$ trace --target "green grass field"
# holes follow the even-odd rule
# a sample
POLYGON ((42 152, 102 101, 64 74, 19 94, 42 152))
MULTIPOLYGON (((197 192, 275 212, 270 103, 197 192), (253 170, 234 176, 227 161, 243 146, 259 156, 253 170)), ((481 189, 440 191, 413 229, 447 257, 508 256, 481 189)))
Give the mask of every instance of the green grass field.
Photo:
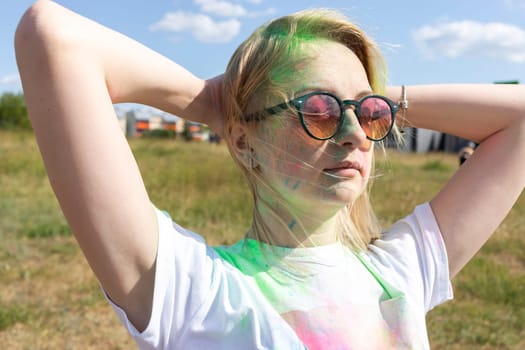
MULTIPOLYGON (((126 349, 135 347, 103 297, 95 279, 70 233, 49 184, 32 134, 0 132, 0 254, 0 349, 126 349)), ((455 289, 455 300, 439 307, 429 313, 428 326, 433 349, 525 349, 525 197, 523 193, 517 204, 493 237, 453 282, 455 289)), ((161 140, 132 140, 131 144, 140 166, 151 198, 158 207, 169 211, 180 224, 203 234, 210 244, 232 243, 241 237, 247 229, 251 212, 250 197, 241 175, 236 169, 224 146, 161 140)), ((431 198, 457 167, 456 155, 436 154, 417 155, 392 153, 386 158, 378 158, 377 173, 381 175, 375 180, 373 201, 378 214, 386 225, 409 213, 415 205, 431 198)))

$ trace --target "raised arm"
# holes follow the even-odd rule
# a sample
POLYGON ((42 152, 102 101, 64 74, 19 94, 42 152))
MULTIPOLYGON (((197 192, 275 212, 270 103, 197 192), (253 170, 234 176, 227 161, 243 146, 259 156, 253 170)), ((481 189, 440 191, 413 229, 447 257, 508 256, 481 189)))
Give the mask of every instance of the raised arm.
MULTIPOLYGON (((450 275, 454 276, 473 256, 489 238, 508 213, 523 190, 525 185, 525 85, 494 85, 452 85, 414 86, 408 87, 409 108, 407 117, 410 124, 417 127, 431 129, 455 135, 480 143, 474 154, 460 168, 439 193, 431 201, 431 205, 442 233, 449 258, 450 275)), ((401 93, 399 88, 390 88, 387 94, 397 100, 401 93)))
POLYGON ((131 40, 49 1, 42 0, 35 3, 21 19, 15 38, 16 54, 30 117, 51 184, 74 234, 95 274, 113 301, 125 309, 129 318, 140 331, 146 326, 150 316, 154 277, 154 269, 158 238, 156 217, 135 161, 124 136, 118 126, 112 102, 136 102, 152 105, 185 117, 193 115, 212 115, 205 81, 196 78, 178 65, 131 40))

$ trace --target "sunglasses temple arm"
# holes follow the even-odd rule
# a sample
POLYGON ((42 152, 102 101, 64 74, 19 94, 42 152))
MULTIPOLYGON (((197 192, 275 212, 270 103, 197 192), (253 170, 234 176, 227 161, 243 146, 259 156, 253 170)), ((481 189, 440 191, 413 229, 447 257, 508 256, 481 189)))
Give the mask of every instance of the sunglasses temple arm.
POLYGON ((273 115, 281 112, 288 109, 290 107, 289 103, 285 102, 278 105, 265 109, 264 112, 270 115, 273 115))

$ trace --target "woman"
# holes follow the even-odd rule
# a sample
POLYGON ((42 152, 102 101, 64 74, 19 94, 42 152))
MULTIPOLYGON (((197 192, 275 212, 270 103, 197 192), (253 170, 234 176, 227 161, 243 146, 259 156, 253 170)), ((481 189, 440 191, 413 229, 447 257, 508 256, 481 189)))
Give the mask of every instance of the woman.
POLYGON ((452 296, 450 281, 487 240, 511 208, 525 185, 525 168, 520 164, 525 150, 525 89, 521 86, 491 86, 455 85, 385 88, 384 68, 375 45, 361 30, 337 14, 323 11, 306 11, 278 19, 259 29, 236 50, 223 77, 202 81, 174 63, 135 42, 48 1, 39 1, 24 14, 16 34, 17 56, 30 115, 52 186, 75 236, 114 309, 141 348, 340 349, 429 348, 424 313, 452 296), (140 102, 207 125, 225 137, 233 158, 248 177, 254 200, 254 218, 246 238, 229 247, 208 247, 198 235, 179 226, 150 203, 135 161, 115 119, 112 102, 140 102), (413 213, 382 233, 368 201, 367 184, 372 173, 374 144, 396 130, 394 120, 453 134, 481 143, 476 152, 431 201, 416 207, 413 213), (467 196, 474 205, 465 208, 462 203, 467 196))

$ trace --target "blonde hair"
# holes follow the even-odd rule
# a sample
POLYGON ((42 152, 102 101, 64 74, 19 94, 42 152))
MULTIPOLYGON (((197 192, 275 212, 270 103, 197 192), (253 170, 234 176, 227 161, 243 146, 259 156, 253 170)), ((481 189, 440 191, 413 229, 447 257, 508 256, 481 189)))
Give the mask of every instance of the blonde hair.
MULTIPOLYGON (((269 101, 279 99, 284 102, 289 99, 291 93, 287 89, 286 73, 294 65, 308 59, 299 48, 314 41, 327 40, 341 43, 353 51, 364 67, 370 85, 375 93, 385 93, 386 70, 383 59, 375 43, 359 28, 338 12, 316 9, 303 11, 276 19, 258 29, 236 49, 230 60, 224 76, 224 104, 227 122, 225 132, 225 136, 233 156, 247 177, 252 193, 255 205, 254 214, 255 237, 261 241, 272 242, 272 236, 261 220, 261 213, 257 211, 257 202, 262 200, 257 193, 257 186, 269 186, 257 171, 243 165, 236 154, 231 133, 235 125, 245 123, 245 116, 257 110, 268 106, 269 101)), ((369 181, 367 188, 353 203, 340 212, 339 219, 341 230, 337 238, 355 250, 364 250, 371 241, 380 237, 381 228, 370 203, 369 193, 371 182, 369 181)), ((273 191, 277 199, 284 201, 277 192, 273 191)), ((278 213, 269 213, 275 215, 278 220, 278 213)))

